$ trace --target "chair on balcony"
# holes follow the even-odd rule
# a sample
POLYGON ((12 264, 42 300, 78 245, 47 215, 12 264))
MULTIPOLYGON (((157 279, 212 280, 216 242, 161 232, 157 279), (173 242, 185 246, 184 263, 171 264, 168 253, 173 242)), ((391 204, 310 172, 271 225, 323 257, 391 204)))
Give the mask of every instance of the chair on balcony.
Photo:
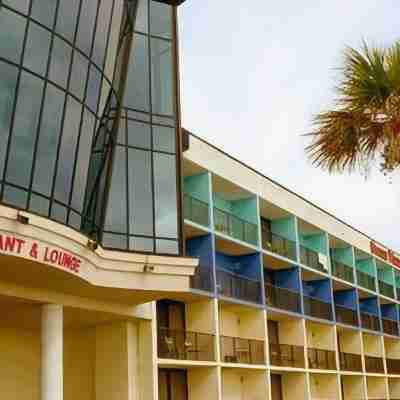
POLYGON ((174 359, 178 358, 178 350, 175 341, 173 337, 165 336, 164 337, 165 344, 167 348, 168 359, 169 358, 174 358, 174 359))

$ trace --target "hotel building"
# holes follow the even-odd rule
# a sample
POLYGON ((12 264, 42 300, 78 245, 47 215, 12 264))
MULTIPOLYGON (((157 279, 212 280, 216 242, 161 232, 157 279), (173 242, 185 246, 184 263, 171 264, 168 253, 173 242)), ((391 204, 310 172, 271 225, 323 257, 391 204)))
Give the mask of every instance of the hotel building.
POLYGON ((0 0, 0 399, 18 400, 202 400, 391 400, 400 399, 400 257, 383 245, 194 135, 181 128, 177 39, 177 0, 0 0))

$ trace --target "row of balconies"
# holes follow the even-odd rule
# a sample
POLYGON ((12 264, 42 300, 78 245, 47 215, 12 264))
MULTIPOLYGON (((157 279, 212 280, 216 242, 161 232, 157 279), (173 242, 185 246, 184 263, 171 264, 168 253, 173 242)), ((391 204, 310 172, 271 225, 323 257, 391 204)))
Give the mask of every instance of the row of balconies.
MULTIPOLYGON (((306 222, 303 231, 294 224, 287 225, 286 233, 275 232, 269 228, 265 228, 240 217, 213 205, 214 230, 225 237, 230 237, 241 242, 249 244, 253 248, 262 249, 269 253, 273 253, 289 262, 295 262, 303 265, 325 274, 329 274, 347 282, 378 293, 383 296, 394 299, 400 297, 400 273, 391 266, 367 254, 352 248, 349 244, 342 242, 338 244, 336 238, 333 245, 324 232, 315 233, 308 233, 309 228, 306 222), (289 231, 300 229, 297 234, 289 231), (341 256, 335 256, 336 252, 340 252, 341 256), (297 248, 297 239, 299 243, 297 248)), ((185 218, 205 227, 210 227, 210 205, 186 193, 185 198, 185 218)))
MULTIPOLYGON (((303 314, 316 318, 328 320, 333 320, 333 313, 332 304, 317 298, 301 294, 295 290, 276 286, 266 282, 264 285, 266 304, 267 306, 291 312, 302 313, 302 300, 303 302, 303 314)), ((216 275, 219 295, 231 298, 257 303, 261 303, 261 282, 231 273, 225 270, 217 270, 216 275)), ((372 313, 360 312, 360 319, 356 310, 338 304, 334 304, 336 322, 375 331, 382 331, 387 334, 396 336, 399 335, 399 324, 397 320, 386 318, 380 318, 372 313)), ((213 280, 211 268, 200 267, 192 282, 192 287, 205 290, 211 290, 213 280)))
MULTIPOLYGON (((308 369, 335 370, 358 372, 363 372, 362 356, 358 354, 339 352, 338 356, 339 366, 337 364, 335 351, 315 348, 305 348, 304 346, 284 344, 275 344, 269 343, 269 361, 271 366, 297 368, 304 369, 308 360, 308 369)), ((214 344, 215 336, 210 334, 163 328, 158 328, 158 356, 162 359, 169 359, 212 362, 216 360, 214 344)), ((221 361, 225 363, 232 363, 256 365, 266 365, 264 342, 263 340, 248 339, 235 337, 220 336, 220 347, 221 361)), ((386 362, 387 373, 400 375, 400 359, 393 359, 364 355, 365 373, 385 374, 384 362, 386 362)))

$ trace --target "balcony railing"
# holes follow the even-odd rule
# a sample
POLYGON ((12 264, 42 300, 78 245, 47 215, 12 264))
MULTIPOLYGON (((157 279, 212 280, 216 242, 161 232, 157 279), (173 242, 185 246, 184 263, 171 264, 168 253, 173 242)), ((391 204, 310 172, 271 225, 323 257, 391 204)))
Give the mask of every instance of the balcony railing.
POLYGON ((266 301, 268 306, 285 310, 300 313, 301 311, 301 298, 300 294, 292 290, 285 288, 278 287, 270 284, 266 283, 265 288, 266 301))
POLYGON ((218 293, 224 296, 235 298, 246 301, 257 303, 261 303, 261 282, 230 272, 217 268, 216 275, 217 273, 217 283, 218 293))
POLYGON ((328 272, 319 261, 319 253, 302 245, 300 245, 300 262, 304 265, 308 266, 316 270, 318 270, 324 272, 328 272))
POLYGON ((399 327, 397 321, 385 318, 382 318, 382 322, 383 332, 390 335, 398 336, 399 334, 399 327))
POLYGON ((264 249, 282 256, 295 261, 296 259, 296 243, 293 241, 271 232, 272 231, 262 230, 262 246, 264 249))
POLYGON ((211 267, 202 265, 200 264, 196 269, 195 276, 194 274, 191 278, 191 286, 192 288, 211 292, 214 290, 213 281, 213 272, 211 267))
POLYGON ((218 208, 214 207, 214 221, 215 229, 220 232, 234 238, 248 243, 254 245, 258 245, 258 227, 254 224, 246 221, 236 216, 229 213, 218 208))
POLYGON ((330 303, 327 303, 313 297, 308 296, 304 295, 303 297, 304 305, 304 314, 317 318, 323 319, 332 320, 332 308, 330 303))
POLYGON ((356 271, 357 277, 357 282, 359 286, 363 287, 372 291, 374 291, 376 290, 375 281, 375 277, 372 276, 364 272, 358 270, 356 271))
POLYGON ((367 356, 365 356, 365 364, 366 372, 371 373, 384 373, 384 366, 383 359, 379 357, 367 356))
POLYGON ((209 212, 209 205, 205 202, 199 200, 185 193, 184 198, 184 218, 194 222, 201 225, 208 227, 210 223, 209 212))
POLYGON ((400 375, 400 359, 394 359, 386 358, 387 373, 392 374, 400 375))
POLYGON ((339 357, 340 365, 340 369, 344 371, 361 372, 362 372, 362 360, 361 355, 357 354, 348 353, 340 352, 339 357))
POLYGON ((354 283, 354 279, 353 268, 349 266, 339 262, 332 260, 332 274, 338 278, 339 278, 350 283, 354 283))
POLYGON ((360 314, 361 320, 361 324, 362 328, 376 331, 380 331, 380 324, 379 319, 380 318, 375 315, 369 313, 361 312, 360 314))
POLYGON ((158 330, 158 354, 159 358, 184 360, 205 361, 215 361, 214 344, 214 335, 196 332, 192 332, 183 330, 179 330, 160 327, 158 330))
POLYGON ((334 351, 312 348, 308 348, 308 360, 310 369, 316 369, 335 370, 337 369, 336 364, 335 353, 334 351))
POLYGON ((336 321, 339 323, 345 324, 353 326, 358 326, 358 316, 356 311, 336 304, 335 309, 336 321))
POLYGON ((269 344, 270 354, 270 361, 271 365, 276 366, 288 367, 299 368, 304 368, 305 366, 304 347, 300 346, 291 345, 283 344, 269 344))
POLYGON ((235 363, 259 365, 265 364, 265 360, 264 341, 262 340, 247 339, 232 337, 225 336, 221 336, 220 340, 221 346, 221 361, 228 363, 235 363))
POLYGON ((385 282, 378 280, 379 292, 382 295, 387 297, 394 298, 394 290, 393 286, 385 282))

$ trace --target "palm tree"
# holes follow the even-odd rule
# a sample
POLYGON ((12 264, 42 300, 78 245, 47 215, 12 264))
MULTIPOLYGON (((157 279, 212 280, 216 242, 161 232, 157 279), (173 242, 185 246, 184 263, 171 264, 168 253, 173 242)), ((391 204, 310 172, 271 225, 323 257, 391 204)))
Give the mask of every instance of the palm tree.
POLYGON ((337 88, 338 96, 333 110, 323 111, 314 117, 312 132, 308 134, 312 140, 311 144, 305 149, 314 164, 331 172, 339 172, 359 170, 363 171, 379 160, 381 170, 386 174, 400 167, 400 42, 387 49, 369 48, 365 42, 361 51, 351 48, 346 49, 344 55, 344 64, 342 70, 343 77, 337 88))

